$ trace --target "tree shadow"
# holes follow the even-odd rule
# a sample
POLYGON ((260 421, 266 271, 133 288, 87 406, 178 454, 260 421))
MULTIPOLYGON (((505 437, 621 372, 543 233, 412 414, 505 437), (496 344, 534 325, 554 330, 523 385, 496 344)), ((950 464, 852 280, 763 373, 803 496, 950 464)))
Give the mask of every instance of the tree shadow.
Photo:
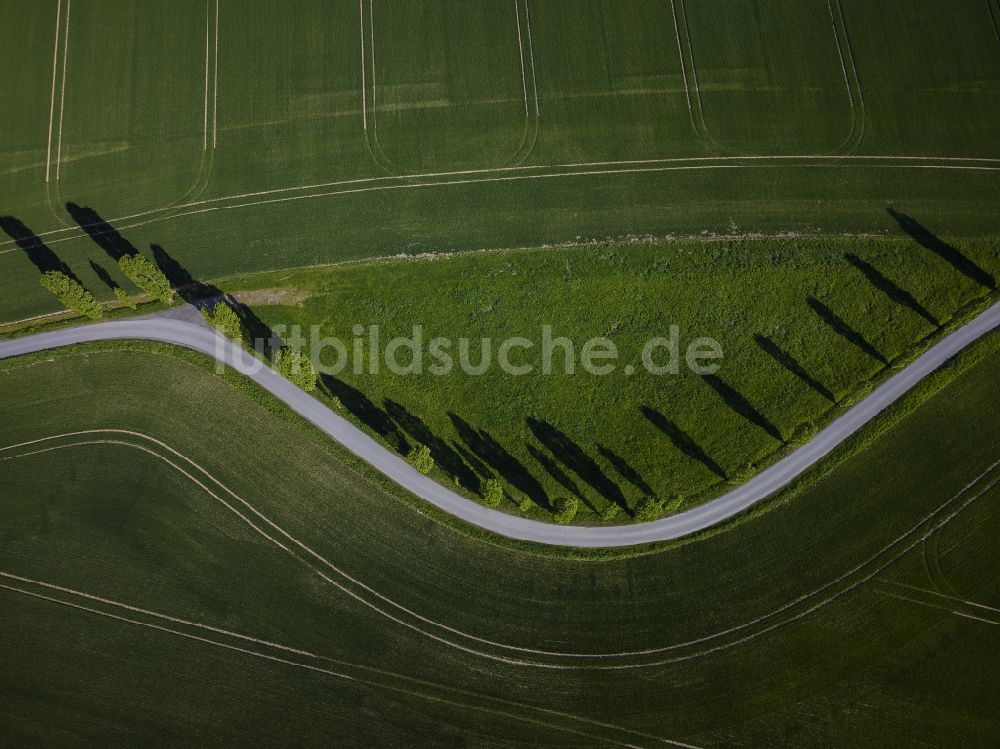
POLYGON ((640 410, 648 421, 664 433, 676 448, 692 459, 701 463, 713 473, 721 479, 726 480, 727 476, 725 471, 706 453, 700 445, 676 424, 667 419, 662 413, 648 406, 642 406, 640 410))
POLYGON ((576 474, 579 478, 592 487, 605 499, 613 502, 627 512, 629 507, 619 486, 607 476, 597 463, 581 448, 564 433, 548 422, 529 416, 527 423, 530 430, 539 441, 552 453, 554 457, 576 474))
POLYGON ((945 242, 930 231, 913 218, 897 211, 892 208, 887 208, 888 214, 897 222, 901 229, 919 244, 953 266, 956 270, 975 282, 991 290, 996 290, 996 281, 994 277, 955 247, 945 242))
POLYGON ((885 365, 889 364, 887 358, 859 332, 851 326, 823 303, 813 297, 807 297, 807 304, 832 330, 868 355, 885 365))
POLYGON ((496 473, 486 464, 470 451, 468 447, 453 439, 449 444, 469 466, 481 479, 485 479, 496 478, 496 473))
POLYGON ((770 339, 760 334, 755 334, 754 339, 760 349, 767 354, 783 367, 809 387, 832 403, 836 403, 837 399, 832 392, 816 379, 811 376, 799 362, 770 339))
POLYGON ((224 301, 234 310, 241 321, 244 330, 258 351, 266 355, 283 345, 268 325, 252 310, 215 286, 195 279, 189 271, 160 245, 154 243, 151 247, 154 261, 167 278, 172 287, 183 300, 200 310, 212 307, 219 301, 224 301))
POLYGON ((645 496, 653 496, 654 492, 638 471, 628 463, 626 459, 601 444, 597 444, 597 448, 598 454, 608 461, 623 479, 634 486, 645 496))
POLYGON ((920 316, 937 329, 940 325, 939 321, 907 291, 896 284, 873 266, 854 254, 848 253, 844 257, 849 263, 862 273, 869 282, 888 297, 891 301, 912 311, 920 316))
POLYGON ((476 475, 448 442, 434 434, 432 430, 418 417, 410 412, 402 405, 390 399, 385 399, 384 404, 386 413, 395 423, 415 440, 429 448, 436 464, 451 476, 456 477, 462 487, 472 490, 478 490, 479 482, 476 475))
POLYGON ((66 264, 36 235, 15 216, 0 216, 0 227, 15 243, 42 274, 52 271, 57 271, 63 273, 79 283, 79 280, 66 264))
POLYGON ((89 236, 97 244, 117 263, 123 257, 138 254, 138 250, 92 208, 81 206, 72 202, 66 202, 66 208, 70 215, 89 236))
POLYGON ((119 285, 111 276, 105 268, 93 260, 89 260, 89 264, 92 270, 95 274, 109 289, 113 290, 119 287, 119 285))
POLYGON ((351 414, 370 429, 391 444, 399 452, 404 455, 410 451, 410 444, 390 416, 360 391, 344 382, 328 374, 323 374, 319 376, 320 386, 328 396, 336 397, 351 414))
MULTIPOLYGON (((545 472, 568 492, 584 502, 592 511, 597 511, 580 490, 575 483, 559 466, 555 459, 535 446, 526 442, 525 447, 532 458, 538 462, 545 472)), ((545 509, 552 510, 551 502, 546 498, 545 509)))
POLYGON ((784 439, 779 429, 760 412, 740 393, 716 375, 703 375, 702 380, 721 397, 729 408, 764 431, 777 441, 784 443, 784 439))
POLYGON ((477 429, 453 412, 449 412, 448 415, 459 437, 476 457, 489 466, 510 485, 542 507, 549 508, 549 499, 542 485, 530 472, 524 464, 508 451, 486 430, 477 429))

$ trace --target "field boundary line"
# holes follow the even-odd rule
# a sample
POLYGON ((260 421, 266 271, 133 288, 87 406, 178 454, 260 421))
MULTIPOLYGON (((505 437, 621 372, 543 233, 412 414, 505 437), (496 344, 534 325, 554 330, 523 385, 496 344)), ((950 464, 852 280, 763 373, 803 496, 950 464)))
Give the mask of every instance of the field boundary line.
MULTIPOLYGON (((851 167, 853 161, 862 165, 872 162, 909 162, 905 165, 885 164, 886 168, 902 168, 955 169, 954 164, 996 164, 998 167, 965 167, 988 171, 1000 171, 1000 158, 984 157, 947 157, 892 155, 794 155, 704 156, 593 162, 582 162, 547 165, 525 165, 359 178, 281 188, 222 196, 164 208, 160 208, 112 218, 110 222, 127 221, 173 210, 192 208, 246 198, 384 181, 398 181, 456 176, 547 170, 555 170, 632 165, 679 164, 730 164, 747 161, 749 165, 767 161, 782 163, 801 161, 826 162, 819 164, 805 164, 801 166, 814 167, 839 165, 851 167), (930 162, 921 167, 909 166, 913 162, 930 162)), ((52 229, 37 233, 37 237, 46 237, 76 231, 74 236, 53 242, 85 237, 86 233, 81 229, 96 226, 92 224, 85 227, 74 226, 52 229)), ((242 205, 214 207, 132 224, 121 229, 134 228, 186 215, 242 205)), ((602 170, 586 174, 603 174, 640 173, 649 169, 619 170, 602 170)), ((15 240, 0 240, 0 248, 0 255, 14 250, 15 240)), ((558 172, 535 177, 578 176, 558 172)), ((447 185, 452 183, 440 182, 434 184, 447 185)))
POLYGON ((50 102, 50 112, 48 130, 46 163, 45 180, 47 184, 50 179, 51 156, 52 146, 53 129, 55 112, 55 99, 58 65, 58 58, 61 24, 61 12, 62 0, 56 0, 57 8, 55 41, 54 42, 52 72, 52 78, 50 102))

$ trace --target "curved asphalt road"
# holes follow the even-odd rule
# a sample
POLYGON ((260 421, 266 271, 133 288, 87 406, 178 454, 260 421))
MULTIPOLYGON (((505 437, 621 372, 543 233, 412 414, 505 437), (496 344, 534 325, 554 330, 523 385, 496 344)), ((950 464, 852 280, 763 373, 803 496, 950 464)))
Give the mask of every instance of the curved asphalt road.
POLYGON ((714 526, 744 511, 778 491, 821 460, 919 382, 974 341, 1000 326, 1000 304, 996 304, 961 328, 954 331, 835 420, 810 441, 733 491, 687 512, 643 524, 606 527, 565 527, 508 515, 485 507, 453 492, 415 470, 409 464, 305 392, 265 366, 246 351, 201 325, 163 317, 155 317, 94 324, 0 342, 0 359, 85 342, 118 339, 149 340, 179 345, 211 356, 246 375, 300 415, 397 484, 448 513, 480 527, 511 538, 553 545, 596 548, 619 547, 675 539, 714 526))

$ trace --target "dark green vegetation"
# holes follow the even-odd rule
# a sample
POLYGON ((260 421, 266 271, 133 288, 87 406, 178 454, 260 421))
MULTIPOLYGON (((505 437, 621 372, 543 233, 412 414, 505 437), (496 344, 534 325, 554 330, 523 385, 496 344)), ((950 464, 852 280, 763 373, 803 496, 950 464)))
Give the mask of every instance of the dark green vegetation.
POLYGON ((979 344, 972 368, 827 476, 733 531, 642 555, 590 561, 538 556, 477 540, 339 461, 336 449, 210 374, 211 363, 156 347, 92 346, 58 358, 36 357, 0 365, 3 485, 0 489, 0 596, 3 600, 0 726, 11 743, 178 742, 299 745, 337 738, 367 744, 650 745, 663 738, 700 746, 784 744, 878 746, 919 741, 989 747, 998 736, 996 662, 1000 593, 996 527, 1000 339, 979 344), (252 529, 248 520, 290 549, 288 553, 252 529))
MULTIPOLYGON (((349 347, 345 370, 322 378, 322 390, 372 433, 405 456, 415 442, 430 446, 442 479, 475 494, 484 478, 502 478, 509 497, 500 507, 514 513, 527 497, 528 515, 549 518, 556 498, 567 494, 581 499, 579 521, 627 520, 646 497, 684 498, 686 508, 748 477, 786 447, 809 437, 822 423, 913 353, 914 348, 975 301, 988 297, 1000 264, 1000 242, 985 240, 919 245, 914 239, 783 239, 615 245, 528 252, 479 253, 427 261, 401 261, 351 265, 235 279, 221 284, 238 297, 278 303, 254 309, 271 326, 319 326, 319 339, 334 335, 349 347), (678 375, 650 375, 639 358, 648 339, 667 336, 676 324, 681 358, 693 339, 707 335, 721 343, 725 356, 716 375, 702 378, 681 362, 678 375), (382 359, 373 374, 369 329, 377 325, 381 352, 395 336, 413 337, 413 325, 422 326, 422 374, 393 374, 382 359), (612 373, 597 377, 580 367, 580 352, 586 340, 605 336, 615 343, 621 355, 612 373), (563 349, 555 349, 551 374, 542 373, 543 325, 573 342, 576 373, 566 377, 563 349), (518 335, 534 341, 534 349, 513 352, 512 363, 533 365, 532 374, 514 377, 495 364, 500 343, 518 335), (475 377, 458 366, 459 338, 469 338, 470 362, 480 363, 484 338, 491 340, 492 369, 475 377), (446 377, 435 373, 429 342, 440 335, 451 340, 455 367, 446 377), (356 325, 362 326, 363 370, 358 374, 352 362, 356 325)), ((338 359, 337 351, 328 345, 319 357, 330 366, 338 359)), ((403 348, 395 360, 407 366, 414 355, 403 348)), ((670 354, 659 348, 654 359, 662 365, 670 354)))
POLYGON ((34 279, 48 259, 32 236, 39 235, 99 298, 112 298, 117 251, 103 221, 111 221, 137 249, 162 248, 200 278, 427 250, 525 246, 595 237, 716 231, 882 231, 895 226, 883 207, 896 203, 944 235, 995 235, 1000 185, 995 125, 1000 119, 1000 61, 995 0, 849 0, 804 4, 795 0, 481 2, 336 3, 317 0, 139 2, 135 0, 2 0, 0 14, 8 56, 19 61, 0 72, 0 214, 9 239, 0 243, 0 320, 21 319, 56 308, 34 279))

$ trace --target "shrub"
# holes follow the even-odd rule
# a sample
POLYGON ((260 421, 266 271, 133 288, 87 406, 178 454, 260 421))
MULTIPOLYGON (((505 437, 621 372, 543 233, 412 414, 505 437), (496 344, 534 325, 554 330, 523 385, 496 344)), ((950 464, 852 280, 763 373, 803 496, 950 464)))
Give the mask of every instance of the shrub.
POLYGON ((42 274, 40 281, 41 285, 58 299, 67 308, 94 320, 102 318, 104 314, 103 306, 77 281, 60 271, 49 271, 42 274))
POLYGON ((237 314, 227 302, 220 301, 210 309, 203 307, 201 312, 207 322, 226 336, 233 339, 241 339, 243 335, 243 329, 242 322, 237 314))
POLYGON ((666 509, 665 503, 657 497, 646 497, 637 507, 633 519, 636 523, 650 522, 657 519, 663 515, 666 509))
POLYGON ((136 311, 138 305, 128 294, 123 288, 116 286, 114 290, 115 297, 123 306, 136 311))
POLYGON ((429 474, 434 467, 435 463, 429 447, 420 443, 412 449, 407 456, 407 461, 422 474, 429 474))
POLYGON ((556 523, 563 524, 569 524, 574 520, 578 512, 579 506, 579 500, 574 497, 566 498, 562 497, 555 500, 553 505, 554 509, 554 519, 556 523))
POLYGON ((310 359, 298 351, 293 351, 287 347, 283 347, 276 352, 275 363, 278 372, 299 387, 307 392, 313 392, 317 386, 318 377, 310 359))
POLYGON ((534 502, 530 498, 524 497, 526 498, 522 499, 518 506, 520 513, 527 513, 531 511, 535 506, 534 502))
POLYGON ((613 502, 609 502, 601 514, 601 519, 606 522, 614 522, 618 517, 620 513, 620 509, 619 505, 613 502))
POLYGON ((484 504, 489 507, 497 507, 501 502, 503 498, 503 489, 502 482, 498 479, 494 478, 490 478, 483 481, 480 489, 484 504))
POLYGON ((123 255, 119 261, 119 265, 124 275, 139 288, 154 298, 168 305, 173 299, 174 292, 167 277, 153 262, 141 255, 123 255))

